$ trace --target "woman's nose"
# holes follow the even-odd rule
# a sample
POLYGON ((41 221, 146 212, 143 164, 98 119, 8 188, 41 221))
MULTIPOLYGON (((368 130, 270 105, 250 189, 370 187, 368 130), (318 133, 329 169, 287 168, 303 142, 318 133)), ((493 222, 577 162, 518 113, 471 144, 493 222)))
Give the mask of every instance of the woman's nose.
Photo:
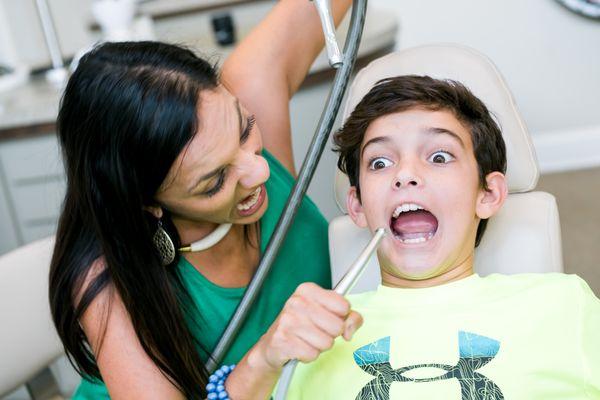
POLYGON ((240 183, 244 188, 251 189, 258 186, 263 183, 268 179, 270 173, 268 164, 265 158, 258 154, 251 153, 244 156, 243 165, 240 166, 240 183))

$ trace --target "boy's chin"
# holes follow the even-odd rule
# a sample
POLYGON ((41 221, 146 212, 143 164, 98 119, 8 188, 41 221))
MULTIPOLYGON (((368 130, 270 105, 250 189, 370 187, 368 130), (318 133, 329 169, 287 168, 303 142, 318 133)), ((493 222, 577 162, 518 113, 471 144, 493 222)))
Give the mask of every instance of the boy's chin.
POLYGON ((393 279, 395 278, 403 280, 417 281, 430 279, 442 274, 444 269, 436 263, 428 262, 424 260, 416 260, 412 262, 392 263, 385 263, 382 267, 382 274, 387 275, 387 277, 393 279))
POLYGON ((430 279, 440 275, 440 271, 435 268, 428 267, 426 268, 422 268, 402 269, 394 268, 393 270, 387 269, 384 271, 391 277, 397 278, 405 280, 416 281, 420 281, 430 279))

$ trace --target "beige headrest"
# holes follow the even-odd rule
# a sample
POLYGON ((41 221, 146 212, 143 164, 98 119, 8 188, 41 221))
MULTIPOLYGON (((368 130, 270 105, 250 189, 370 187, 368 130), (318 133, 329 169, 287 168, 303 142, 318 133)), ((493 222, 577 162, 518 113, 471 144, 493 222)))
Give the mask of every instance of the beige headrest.
MULTIPOLYGON (((510 193, 528 192, 535 188, 539 175, 538 165, 534 149, 525 125, 517 110, 513 97, 500 73, 489 59, 480 53, 470 48, 452 44, 439 44, 415 47, 386 55, 372 62, 358 73, 350 87, 343 115, 344 122, 356 105, 381 78, 403 75, 425 75, 439 79, 452 79, 460 82, 470 89, 477 97, 481 99, 495 116, 502 130, 507 149, 507 178, 510 193)), ((346 194, 349 186, 347 177, 338 170, 335 181, 336 201, 341 210, 345 211, 346 194)))

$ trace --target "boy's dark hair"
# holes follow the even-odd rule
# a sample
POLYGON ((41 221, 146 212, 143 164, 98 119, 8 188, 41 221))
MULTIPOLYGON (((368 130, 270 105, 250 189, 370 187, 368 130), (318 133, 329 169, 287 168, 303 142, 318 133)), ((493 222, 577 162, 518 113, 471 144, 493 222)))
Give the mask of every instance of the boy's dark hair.
MULTIPOLYGON (((356 187, 357 194, 360 200, 359 174, 360 152, 365 133, 369 125, 379 117, 416 108, 422 108, 433 111, 446 110, 452 112, 459 121, 469 128, 473 145, 474 153, 478 166, 481 187, 487 190, 486 176, 493 171, 506 172, 506 151, 500 128, 483 102, 474 95, 461 83, 450 80, 440 80, 425 76, 408 75, 388 78, 381 80, 363 97, 344 124, 334 135, 335 151, 339 153, 338 168, 348 175, 351 185, 356 187)), ((475 246, 479 245, 487 224, 487 220, 481 220, 477 230, 475 246)))

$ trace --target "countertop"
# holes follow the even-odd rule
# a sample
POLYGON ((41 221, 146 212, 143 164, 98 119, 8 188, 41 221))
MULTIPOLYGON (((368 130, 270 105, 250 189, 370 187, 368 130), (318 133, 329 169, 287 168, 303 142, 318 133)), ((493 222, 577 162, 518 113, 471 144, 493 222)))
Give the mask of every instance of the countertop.
MULTIPOLYGON (((27 83, 6 92, 0 92, 0 141, 31 135, 52 133, 55 127, 55 122, 58 111, 62 90, 47 83, 42 75, 33 77, 27 83)), ((392 13, 387 13, 383 10, 369 9, 367 16, 358 57, 358 65, 362 66, 372 59, 390 51, 394 45, 398 24, 392 13)), ((167 37, 157 30, 158 40, 174 41, 180 43, 189 43, 203 54, 217 55, 219 60, 223 60, 232 51, 232 47, 222 48, 212 45, 205 40, 198 40, 190 30, 177 32, 177 37, 167 37)), ((328 65, 326 54, 323 52, 314 63, 307 78, 308 83, 330 79, 335 72, 328 65)), ((338 40, 342 48, 347 29, 349 17, 338 28, 338 40)), ((251 27, 240 30, 244 35, 251 27)), ((264 9, 257 12, 264 13, 269 9, 264 9)), ((269 8, 272 4, 265 3, 269 8)))

